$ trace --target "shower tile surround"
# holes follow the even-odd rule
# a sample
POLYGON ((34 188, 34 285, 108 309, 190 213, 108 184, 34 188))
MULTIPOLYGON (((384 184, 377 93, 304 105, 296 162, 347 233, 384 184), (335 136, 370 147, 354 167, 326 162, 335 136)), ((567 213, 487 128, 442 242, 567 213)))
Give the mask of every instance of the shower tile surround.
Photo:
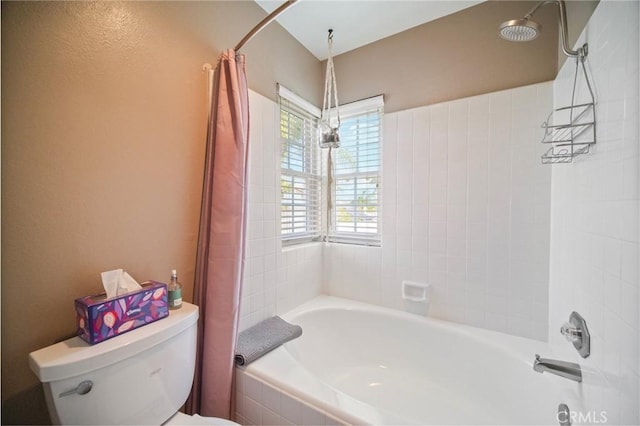
POLYGON ((404 310, 401 294, 401 280, 428 282, 432 285, 430 316, 543 340, 547 337, 548 294, 549 214, 551 168, 540 165, 539 157, 545 149, 540 143, 540 123, 545 119, 552 105, 552 82, 547 82, 385 115, 383 120, 382 221, 383 247, 369 247, 338 244, 310 244, 283 249, 279 235, 279 167, 280 149, 277 131, 278 104, 255 93, 250 93, 251 111, 248 228, 240 329, 244 329, 272 315, 284 312, 318 294, 325 293, 404 310))
POLYGON ((318 244, 309 244, 283 250, 280 235, 280 142, 277 126, 280 108, 276 102, 249 90, 250 112, 249 186, 248 196, 247 233, 243 286, 240 309, 240 331, 274 315, 283 313, 308 300, 322 293, 322 247, 318 244))
POLYGON ((542 152, 540 123, 547 117, 552 104, 552 82, 547 82, 384 115, 383 125, 382 220, 383 247, 332 245, 324 247, 325 265, 325 284, 329 294, 399 309, 405 308, 401 295, 401 281, 406 280, 431 283, 430 316, 542 340, 547 338, 548 294, 549 213, 551 168, 539 164, 542 152))
MULTIPOLYGON (((640 9, 638 2, 601 1, 591 18, 578 44, 589 42, 589 51, 587 64, 593 76, 597 102, 597 142, 592 152, 568 165, 554 165, 552 173, 549 342, 559 358, 580 363, 585 371, 582 393, 586 405, 596 415, 606 411, 607 424, 640 424, 639 406, 639 285, 638 274, 639 252, 639 138, 639 35, 640 9), (557 331, 575 309, 584 317, 591 333, 592 348, 590 358, 582 359, 557 331)), ((575 61, 568 60, 554 82, 554 103, 557 108, 570 101, 575 61)))
MULTIPOLYGON (((598 108, 597 143, 591 153, 565 165, 540 165, 540 157, 546 147, 539 143, 542 136, 540 125, 552 108, 568 104, 574 63, 570 58, 554 81, 384 115, 383 127, 383 247, 311 244, 282 250, 279 235, 279 144, 276 126, 278 105, 251 91, 251 129, 248 240, 240 326, 241 330, 272 315, 282 313, 321 292, 404 310, 401 294, 401 280, 423 281, 432 284, 431 316, 542 340, 550 340, 552 353, 542 355, 582 363, 585 375, 579 396, 596 415, 605 410, 609 424, 640 424, 638 409, 640 368, 639 359, 638 211, 639 207, 638 102, 639 2, 601 1, 585 29, 589 46, 588 68, 593 75, 598 108), (592 355, 582 360, 557 331, 573 309, 584 315, 592 333, 592 355)), ((242 424, 296 424, 337 424, 334 418, 238 371, 237 410, 242 424)))

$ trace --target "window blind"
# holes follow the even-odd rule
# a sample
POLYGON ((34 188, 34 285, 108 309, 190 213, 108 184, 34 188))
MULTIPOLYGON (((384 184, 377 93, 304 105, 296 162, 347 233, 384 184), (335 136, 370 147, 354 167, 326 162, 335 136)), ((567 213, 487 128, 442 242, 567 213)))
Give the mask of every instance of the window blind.
POLYGON ((333 200, 332 223, 329 237, 330 241, 369 245, 380 245, 381 235, 380 223, 381 219, 380 189, 381 154, 380 150, 381 142, 382 97, 380 95, 378 103, 371 100, 361 101, 365 104, 360 108, 355 105, 350 105, 343 109, 350 114, 342 117, 340 129, 341 147, 334 150, 333 169, 333 200))
POLYGON ((288 91, 279 90, 281 153, 281 233, 284 244, 294 244, 319 239, 321 226, 321 206, 320 202, 321 182, 319 149, 316 142, 318 119, 308 108, 284 96, 288 91))

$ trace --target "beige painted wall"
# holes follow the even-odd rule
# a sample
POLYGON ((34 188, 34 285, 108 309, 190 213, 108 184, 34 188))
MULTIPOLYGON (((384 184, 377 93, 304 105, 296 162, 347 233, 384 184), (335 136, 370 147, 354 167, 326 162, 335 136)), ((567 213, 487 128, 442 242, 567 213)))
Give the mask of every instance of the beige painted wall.
MULTIPOLYGON (((203 62, 215 63, 220 50, 234 46, 266 13, 252 2, 59 2, 25 3, 2 2, 2 424, 48 421, 36 377, 29 371, 27 353, 74 333, 73 298, 101 291, 99 272, 122 266, 140 281, 148 279, 167 280, 171 268, 178 268, 187 300, 191 300, 203 168, 207 110, 206 74, 202 72, 203 62)), ((319 104, 321 93, 321 64, 278 25, 271 25, 245 47, 249 87, 273 100, 277 80, 319 104)))
MULTIPOLYGON (((340 102, 349 102, 379 94, 385 94, 385 112, 392 112, 551 80, 555 77, 558 67, 557 39, 558 35, 558 13, 556 6, 544 6, 533 17, 544 27, 541 35, 534 41, 523 43, 508 42, 498 36, 497 26, 504 21, 523 17, 538 1, 494 1, 483 3, 338 56, 334 59, 340 102)), ((569 15, 572 31, 583 28, 597 2, 589 1, 572 1, 569 9, 573 16, 569 15)), ((349 29, 335 28, 334 45, 339 43, 341 33, 349 29)))

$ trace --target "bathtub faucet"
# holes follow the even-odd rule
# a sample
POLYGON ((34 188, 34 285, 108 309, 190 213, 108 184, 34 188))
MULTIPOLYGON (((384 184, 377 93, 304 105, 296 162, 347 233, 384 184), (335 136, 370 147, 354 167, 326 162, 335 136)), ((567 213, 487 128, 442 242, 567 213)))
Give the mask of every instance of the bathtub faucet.
POLYGON ((564 361, 542 358, 537 354, 535 354, 535 358, 533 366, 534 371, 542 373, 546 371, 559 376, 578 382, 582 382, 582 375, 581 368, 579 364, 564 361))

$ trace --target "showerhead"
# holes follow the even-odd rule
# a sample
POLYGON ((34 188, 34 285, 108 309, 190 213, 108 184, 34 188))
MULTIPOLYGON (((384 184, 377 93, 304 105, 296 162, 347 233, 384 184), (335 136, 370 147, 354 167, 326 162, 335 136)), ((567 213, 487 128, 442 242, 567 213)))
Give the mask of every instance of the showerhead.
POLYGON ((567 24, 565 0, 543 0, 538 3, 521 19, 516 19, 504 22, 499 27, 499 36, 509 41, 529 41, 534 39, 540 34, 542 26, 531 19, 534 13, 541 7, 550 4, 558 5, 560 30, 560 35, 562 42, 562 50, 567 56, 585 59, 587 55, 588 47, 586 43, 581 47, 576 50, 572 50, 568 45, 567 24))
POLYGON ((536 38, 540 34, 542 26, 536 22, 526 18, 524 19, 516 19, 503 22, 499 27, 499 36, 509 41, 514 41, 518 42, 525 41, 530 41, 536 38))

